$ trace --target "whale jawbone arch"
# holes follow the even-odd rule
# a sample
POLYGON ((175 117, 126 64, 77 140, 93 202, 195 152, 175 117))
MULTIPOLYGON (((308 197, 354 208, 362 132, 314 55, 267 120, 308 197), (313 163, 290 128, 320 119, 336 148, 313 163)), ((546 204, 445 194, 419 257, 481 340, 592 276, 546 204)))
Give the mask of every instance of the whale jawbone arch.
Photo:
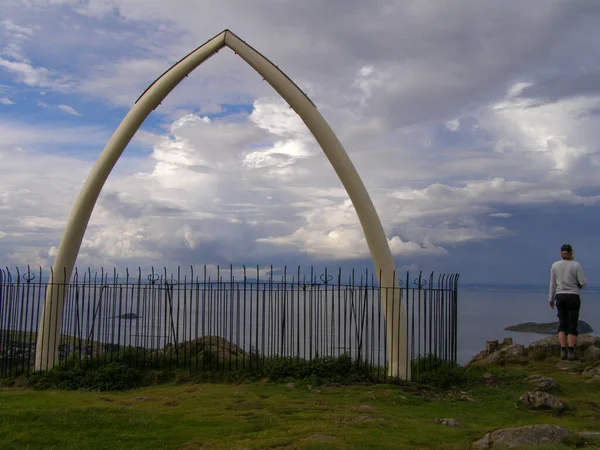
POLYGON ((126 147, 146 118, 187 75, 222 48, 229 47, 261 75, 296 112, 313 135, 333 167, 349 196, 358 215, 373 261, 382 291, 382 305, 385 316, 388 366, 388 375, 407 379, 411 377, 406 336, 407 322, 405 306, 401 298, 401 292, 397 285, 395 266, 383 227, 362 180, 337 137, 312 102, 293 81, 266 58, 229 30, 224 30, 177 62, 155 81, 139 98, 113 134, 94 165, 73 206, 54 262, 52 275, 46 295, 38 329, 35 370, 49 370, 58 362, 59 333, 62 328, 65 294, 87 226, 97 200, 110 173, 126 147))

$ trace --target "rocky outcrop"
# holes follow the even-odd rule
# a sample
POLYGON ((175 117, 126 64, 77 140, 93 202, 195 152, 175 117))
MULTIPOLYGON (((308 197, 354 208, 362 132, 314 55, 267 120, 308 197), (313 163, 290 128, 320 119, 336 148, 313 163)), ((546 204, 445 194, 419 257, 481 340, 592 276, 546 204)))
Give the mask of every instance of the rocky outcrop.
POLYGON ((455 419, 451 418, 443 418, 441 419, 435 419, 434 422, 448 427, 455 428, 460 426, 460 425, 455 419))
POLYGON ((502 348, 488 356, 487 361, 491 364, 501 364, 499 365, 510 363, 526 363, 527 361, 525 355, 525 347, 520 344, 513 344, 502 348))
MULTIPOLYGON (((561 348, 557 334, 534 342, 526 348, 522 345, 513 343, 513 339, 509 337, 504 339, 502 343, 496 340, 492 341, 486 341, 486 348, 472 358, 470 362, 465 365, 465 367, 476 366, 484 367, 488 365, 527 364, 531 360, 539 361, 560 355, 561 348)), ((577 341, 576 352, 578 359, 590 363, 594 363, 600 360, 600 337, 589 335, 579 335, 577 341)), ((571 370, 573 367, 573 361, 558 361, 566 366, 562 370, 571 370)))
POLYGON ((472 447, 478 449, 503 448, 513 448, 529 446, 554 445, 560 445, 564 438, 571 434, 567 428, 554 425, 544 424, 542 425, 534 425, 517 428, 510 428, 497 430, 486 434, 483 438, 473 443, 472 447))
POLYGON ((520 400, 526 407, 534 409, 543 409, 562 410, 565 408, 565 404, 559 399, 553 395, 546 392, 540 391, 531 391, 523 394, 520 398, 520 400))
POLYGON ((594 364, 585 368, 583 371, 581 375, 584 377, 588 378, 592 378, 597 376, 600 377, 600 362, 598 362, 594 364))
POLYGON ((126 313, 118 316, 119 319, 136 320, 142 317, 140 316, 135 313, 126 313))
MULTIPOLYGON (((557 322, 545 323, 527 322, 507 327, 503 330, 511 331, 536 333, 543 334, 556 334, 558 329, 559 323, 557 322)), ((590 333, 594 331, 590 325, 584 321, 579 320, 578 325, 578 331, 583 334, 590 333)))
POLYGON ((539 375, 532 375, 528 377, 527 376, 526 380, 537 385, 535 390, 540 391, 548 392, 549 391, 556 391, 560 390, 559 384, 554 379, 550 377, 546 377, 539 375))
MULTIPOLYGON (((527 347, 528 352, 536 351, 540 352, 544 352, 549 355, 560 355, 560 343, 557 335, 555 335, 532 343, 527 347)), ((600 347, 600 337, 589 335, 579 335, 577 341, 577 345, 576 349, 577 353, 583 355, 586 350, 591 346, 596 346, 600 347)))
POLYGON ((501 343, 497 341, 486 341, 485 350, 483 350, 473 357, 469 363, 464 366, 468 367, 476 363, 476 365, 499 364, 504 364, 508 362, 508 360, 513 359, 517 362, 522 362, 525 351, 525 347, 519 344, 513 344, 513 340, 509 337, 504 339, 501 343))
POLYGON ((584 355, 583 356, 585 360, 589 362, 593 362, 600 361, 600 347, 595 345, 589 347, 584 351, 584 355))
POLYGON ((245 353, 243 349, 224 338, 219 336, 204 336, 178 344, 176 349, 174 345, 169 344, 160 351, 167 353, 171 353, 179 352, 184 354, 199 355, 203 353, 209 352, 214 355, 218 356, 218 360, 222 361, 223 360, 227 361, 231 359, 245 355, 245 353))
POLYGON ((527 363, 525 347, 520 344, 514 344, 512 338, 505 338, 501 344, 497 341, 486 341, 486 349, 475 356, 466 366, 467 367, 472 365, 485 366, 493 364, 497 365, 516 364, 523 364, 527 363))

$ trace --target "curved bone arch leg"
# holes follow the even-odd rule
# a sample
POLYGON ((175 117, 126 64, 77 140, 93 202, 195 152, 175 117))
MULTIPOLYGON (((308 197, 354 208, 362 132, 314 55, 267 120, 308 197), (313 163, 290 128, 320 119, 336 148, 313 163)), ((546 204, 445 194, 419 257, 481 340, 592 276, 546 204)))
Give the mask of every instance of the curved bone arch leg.
POLYGON ((223 47, 229 47, 259 73, 297 113, 314 136, 335 170, 347 192, 359 217, 381 286, 382 307, 385 313, 388 366, 388 375, 410 379, 410 365, 407 356, 406 312, 396 280, 395 266, 383 228, 373 204, 359 175, 335 134, 311 101, 286 75, 267 59, 229 30, 225 30, 193 51, 170 68, 143 93, 116 130, 93 167, 71 211, 54 263, 53 277, 48 289, 38 331, 35 366, 37 370, 48 370, 58 363, 58 348, 62 326, 66 289, 93 209, 108 176, 131 139, 147 117, 188 74, 223 47))

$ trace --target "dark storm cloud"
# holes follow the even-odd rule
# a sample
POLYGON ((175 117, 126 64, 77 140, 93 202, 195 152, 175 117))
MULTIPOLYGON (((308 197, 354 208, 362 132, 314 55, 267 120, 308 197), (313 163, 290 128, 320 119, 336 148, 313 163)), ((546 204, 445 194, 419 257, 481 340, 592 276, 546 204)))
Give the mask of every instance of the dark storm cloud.
POLYGON ((576 74, 567 74, 538 82, 532 85, 526 87, 520 92, 519 97, 526 99, 536 100, 540 103, 553 103, 565 99, 583 96, 600 96, 600 70, 599 72, 576 74))
POLYGON ((147 200, 143 203, 136 203, 123 200, 118 194, 109 192, 102 195, 98 203, 104 208, 114 214, 125 219, 132 218, 138 218, 144 216, 176 216, 185 212, 184 209, 173 206, 147 200))

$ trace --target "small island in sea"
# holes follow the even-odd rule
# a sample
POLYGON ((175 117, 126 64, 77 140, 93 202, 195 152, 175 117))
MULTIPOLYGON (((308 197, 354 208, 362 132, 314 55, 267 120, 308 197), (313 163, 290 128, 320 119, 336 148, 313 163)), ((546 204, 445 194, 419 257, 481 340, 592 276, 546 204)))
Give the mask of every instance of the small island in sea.
POLYGON ((117 317, 123 319, 134 320, 139 318, 141 317, 134 313, 128 313, 124 314, 121 314, 121 315, 117 317))
MULTIPOLYGON (((555 334, 557 333, 559 322, 543 323, 527 322, 507 327, 503 330, 522 332, 526 332, 544 334, 555 334)), ((578 329, 579 333, 583 334, 590 333, 594 331, 590 325, 584 321, 579 320, 578 325, 578 329)))

